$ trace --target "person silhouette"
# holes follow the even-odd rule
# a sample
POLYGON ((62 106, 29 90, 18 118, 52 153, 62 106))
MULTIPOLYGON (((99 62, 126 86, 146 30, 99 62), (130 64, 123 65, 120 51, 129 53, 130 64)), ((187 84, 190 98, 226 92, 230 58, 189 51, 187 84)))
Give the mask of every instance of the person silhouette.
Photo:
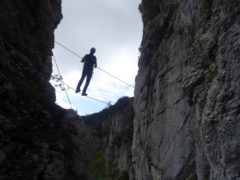
POLYGON ((83 68, 82 75, 78 83, 75 93, 77 93, 81 91, 81 89, 80 88, 86 76, 86 82, 82 92, 82 96, 87 96, 87 94, 86 92, 90 82, 93 72, 93 67, 96 68, 97 68, 97 59, 94 55, 94 54, 96 51, 96 49, 94 47, 90 49, 90 54, 87 54, 82 58, 81 62, 84 63, 83 68))

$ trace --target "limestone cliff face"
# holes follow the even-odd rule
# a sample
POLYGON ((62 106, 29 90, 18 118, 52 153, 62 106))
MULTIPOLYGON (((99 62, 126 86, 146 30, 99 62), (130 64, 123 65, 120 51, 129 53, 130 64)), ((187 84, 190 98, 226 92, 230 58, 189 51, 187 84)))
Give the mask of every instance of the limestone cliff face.
POLYGON ((90 179, 89 168, 86 148, 87 144, 85 127, 82 121, 77 116, 75 112, 63 110, 63 109, 54 104, 55 100, 55 93, 53 88, 48 82, 50 78, 52 66, 51 62, 52 50, 54 42, 54 30, 61 19, 61 0, 26 0, 22 1, 8 0, 2 0, 0 4, 0 179, 5 180, 32 180, 36 179, 53 180, 63 180, 90 179))
POLYGON ((7 180, 80 180, 96 179, 125 180, 129 179, 138 180, 235 180, 240 179, 240 72, 240 29, 240 3, 236 0, 190 0, 186 1, 168 0, 143 0, 139 8, 142 14, 144 29, 139 66, 139 70, 136 80, 135 95, 133 105, 131 99, 123 98, 115 105, 99 113, 84 118, 87 128, 75 112, 62 109, 55 104, 55 95, 53 87, 48 83, 51 72, 51 59, 54 40, 54 30, 61 19, 61 0, 26 0, 22 1, 2 0, 0 6, 0 179, 7 180))
POLYGON ((95 179, 104 180, 129 180, 132 176, 132 168, 131 153, 133 130, 133 117, 134 115, 132 101, 133 103, 133 98, 123 97, 114 105, 106 109, 101 112, 88 116, 82 117, 88 128, 90 132, 91 137, 92 151, 92 164, 93 168, 92 174, 94 174, 95 179))
POLYGON ((240 140, 239 136, 240 118, 240 70, 240 40, 240 2, 233 0, 216 1, 212 0, 193 0, 187 1, 165 0, 160 1, 152 0, 143 0, 140 6, 144 25, 144 31, 139 64, 139 71, 136 81, 134 104, 135 116, 134 121, 133 158, 135 179, 142 180, 199 179, 224 180, 240 178, 240 140))

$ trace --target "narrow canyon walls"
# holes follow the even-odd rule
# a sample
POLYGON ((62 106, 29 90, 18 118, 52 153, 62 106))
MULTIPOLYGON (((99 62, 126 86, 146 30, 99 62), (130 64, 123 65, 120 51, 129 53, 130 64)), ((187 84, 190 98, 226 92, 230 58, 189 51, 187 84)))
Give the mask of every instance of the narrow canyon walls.
POLYGON ((87 147, 88 143, 86 129, 83 123, 75 112, 62 109, 55 104, 55 93, 54 89, 49 82, 52 70, 51 58, 54 41, 54 31, 62 17, 61 12, 61 0, 25 0, 21 1, 7 0, 2 0, 0 4, 0 179, 5 180, 32 180, 36 179, 53 180, 64 180, 91 179, 87 147))
POLYGON ((135 175, 135 179, 143 180, 176 179, 209 179, 220 180, 235 179, 240 177, 240 156, 240 141, 239 136, 240 114, 239 87, 240 73, 239 69, 240 63, 239 38, 240 17, 239 19, 240 4, 236 1, 192 0, 188 1, 164 0, 160 1, 152 0, 143 0, 139 8, 142 14, 144 26, 144 33, 140 51, 139 70, 136 82, 134 105, 135 112, 133 146, 133 159, 135 175))

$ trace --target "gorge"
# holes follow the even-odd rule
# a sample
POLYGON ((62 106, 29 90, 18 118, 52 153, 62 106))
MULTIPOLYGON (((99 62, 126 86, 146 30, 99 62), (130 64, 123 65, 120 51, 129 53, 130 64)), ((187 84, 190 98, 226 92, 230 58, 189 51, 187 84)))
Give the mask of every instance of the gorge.
POLYGON ((235 0, 191 0, 187 1, 169 0, 142 0, 139 9, 142 15, 143 27, 143 39, 140 47, 139 70, 136 79, 134 98, 123 97, 114 105, 98 113, 80 118, 73 110, 66 110, 55 104, 55 94, 54 89, 49 82, 52 70, 52 50, 54 46, 54 31, 62 19, 61 6, 61 0, 25 0, 20 2, 11 0, 2 0, 0 7, 0 136, 0 180, 89 180, 93 179, 106 180, 220 180, 235 180, 240 179, 240 98, 240 3, 235 0))

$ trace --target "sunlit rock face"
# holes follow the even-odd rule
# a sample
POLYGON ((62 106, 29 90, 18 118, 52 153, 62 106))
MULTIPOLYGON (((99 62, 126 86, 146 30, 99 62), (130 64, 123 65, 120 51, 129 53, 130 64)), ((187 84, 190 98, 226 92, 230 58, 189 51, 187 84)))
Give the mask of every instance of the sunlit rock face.
POLYGON ((133 153, 134 175, 136 180, 165 180, 196 179, 227 180, 240 178, 240 89, 240 15, 240 2, 233 0, 214 1, 210 0, 191 0, 187 1, 165 0, 160 1, 152 0, 143 0, 139 8, 142 14, 144 27, 142 44, 140 49, 141 55, 139 62, 139 70, 136 81, 134 104, 135 117, 134 122, 133 153))
POLYGON ((52 68, 51 59, 54 42, 54 31, 61 19, 61 0, 26 0, 22 1, 8 0, 2 0, 0 4, 0 109, 0 179, 3 180, 67 180, 91 179, 88 160, 87 146, 88 144, 85 127, 83 123, 75 113, 71 111, 66 111, 54 104, 55 100, 55 93, 53 88, 49 83, 52 68))

